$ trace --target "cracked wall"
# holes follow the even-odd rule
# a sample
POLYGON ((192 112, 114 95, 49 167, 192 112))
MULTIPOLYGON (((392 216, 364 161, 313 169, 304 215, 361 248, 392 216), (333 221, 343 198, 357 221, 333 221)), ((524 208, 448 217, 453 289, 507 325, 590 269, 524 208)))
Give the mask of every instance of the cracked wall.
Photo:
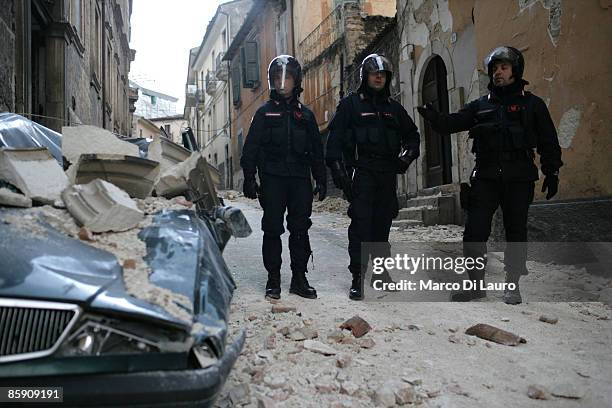
MULTIPOLYGON (((402 101, 422 130, 422 122, 414 107, 419 103, 419 82, 429 59, 434 54, 442 55, 448 72, 449 100, 451 111, 455 111, 465 103, 487 93, 488 79, 482 67, 483 59, 489 51, 500 45, 514 46, 523 52, 526 60, 525 77, 530 83, 526 89, 541 97, 547 104, 558 132, 565 165, 561 170, 560 192, 556 199, 588 198, 612 195, 612 174, 609 157, 612 150, 611 128, 612 124, 612 84, 609 80, 612 55, 609 40, 612 36, 612 0, 584 2, 556 0, 475 0, 462 2, 438 0, 398 0, 397 6, 400 29, 400 75, 402 83, 402 101)), ((458 134, 453 139, 453 183, 465 181, 473 164, 473 159, 463 135, 458 134)), ((423 167, 419 167, 406 186, 407 192, 416 192, 423 187, 423 167)), ((538 184, 536 188, 536 200, 544 199, 538 184)))

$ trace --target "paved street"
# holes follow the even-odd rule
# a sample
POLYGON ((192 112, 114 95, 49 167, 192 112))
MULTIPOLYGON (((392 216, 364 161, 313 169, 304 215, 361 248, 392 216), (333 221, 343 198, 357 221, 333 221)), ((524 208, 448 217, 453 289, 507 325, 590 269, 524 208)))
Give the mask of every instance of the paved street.
MULTIPOLYGON (((250 238, 231 240, 224 253, 238 286, 233 303, 230 325, 232 333, 246 327, 248 337, 246 346, 218 402, 218 406, 246 406, 314 406, 390 406, 398 402, 397 394, 408 393, 408 400, 426 407, 505 407, 509 404, 524 407, 540 407, 548 402, 528 398, 528 392, 542 391, 543 398, 550 398, 554 407, 603 407, 612 405, 612 358, 609 353, 609 339, 612 335, 610 307, 597 303, 525 303, 515 307, 491 301, 467 304, 447 303, 427 303, 353 302, 348 300, 349 275, 347 270, 346 235, 347 217, 332 213, 315 213, 310 234, 314 255, 314 268, 310 262, 308 279, 318 292, 320 298, 310 301, 288 294, 290 274, 286 238, 284 234, 282 305, 296 307, 296 312, 271 313, 272 305, 262 298, 266 277, 261 258, 260 210, 255 202, 241 198, 225 202, 242 209, 254 230, 250 238), (522 336, 528 341, 513 348, 464 334, 467 328, 478 323, 486 323, 522 336), (353 338, 349 331, 338 334, 338 325, 355 314, 363 318, 374 328, 361 339, 353 338), (309 350, 312 339, 332 348, 335 354, 326 356, 309 350), (544 323, 538 319, 543 315, 559 319, 557 324, 544 323)), ((421 229, 424 234, 435 235, 441 231, 421 229)), ((458 228, 448 228, 448 234, 457 234, 458 228)))

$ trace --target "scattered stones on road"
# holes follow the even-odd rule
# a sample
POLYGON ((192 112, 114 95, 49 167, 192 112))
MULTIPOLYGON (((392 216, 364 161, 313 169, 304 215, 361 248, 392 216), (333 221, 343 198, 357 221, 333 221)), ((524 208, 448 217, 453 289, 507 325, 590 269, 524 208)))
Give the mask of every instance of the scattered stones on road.
POLYGON ((515 334, 487 324, 477 324, 467 329, 465 333, 469 335, 476 336, 483 339, 492 341, 503 345, 512 346, 516 346, 522 343, 526 343, 527 340, 515 334))
POLYGON ((336 350, 325 344, 315 340, 304 340, 304 348, 315 353, 331 356, 337 354, 336 350))
POLYGON ((551 324, 555 324, 558 322, 558 318, 556 317, 544 315, 542 315, 539 317, 539 321, 551 324))
POLYGON ((359 338, 363 336, 369 332, 372 328, 369 323, 360 317, 361 316, 356 315, 344 322, 340 327, 340 329, 347 330, 351 330, 354 337, 359 338))
POLYGON ((527 396, 532 399, 545 400, 551 399, 550 398, 550 393, 543 386, 537 385, 529 385, 527 391, 527 396))
POLYGON ((278 304, 273 304, 271 311, 273 313, 281 313, 296 312, 297 308, 293 306, 286 306, 278 304))

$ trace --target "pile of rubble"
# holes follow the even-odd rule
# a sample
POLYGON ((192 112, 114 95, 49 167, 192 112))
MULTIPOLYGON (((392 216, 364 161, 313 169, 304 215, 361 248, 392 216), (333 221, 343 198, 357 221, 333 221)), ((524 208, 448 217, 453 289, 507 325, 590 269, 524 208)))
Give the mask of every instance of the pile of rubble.
POLYGON ((151 284, 148 279, 151 270, 144 259, 147 245, 138 238, 138 232, 151 223, 151 215, 163 209, 184 209, 193 207, 193 202, 182 196, 197 191, 200 197, 189 197, 205 209, 218 204, 214 182, 218 179, 200 152, 192 152, 162 137, 155 138, 144 153, 136 144, 120 140, 109 131, 91 126, 63 127, 61 141, 62 164, 45 148, 0 148, 0 207, 23 208, 19 211, 11 210, 2 212, 3 221, 34 232, 44 230, 37 221, 42 220, 64 234, 114 254, 124 269, 124 281, 127 291, 134 296, 163 307, 170 313, 183 320, 191 321, 187 313, 175 304, 190 303, 184 296, 151 284), (204 188, 200 188, 193 183, 204 183, 204 188))

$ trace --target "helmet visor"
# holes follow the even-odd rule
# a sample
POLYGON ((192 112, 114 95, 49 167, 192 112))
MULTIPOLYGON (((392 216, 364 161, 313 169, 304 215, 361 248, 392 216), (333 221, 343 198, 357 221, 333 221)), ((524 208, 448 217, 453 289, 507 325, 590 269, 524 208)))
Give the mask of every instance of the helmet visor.
MULTIPOLYGON (((295 68, 290 62, 290 56, 282 55, 273 59, 268 70, 268 83, 270 91, 274 90, 279 91, 286 91, 287 85, 287 78, 290 76, 293 80, 293 87, 295 84, 297 73, 295 68)), ((288 89, 290 92, 292 89, 288 89)))
POLYGON ((392 64, 386 57, 376 54, 372 54, 364 59, 363 64, 363 70, 369 73, 383 71, 393 72, 392 64))

